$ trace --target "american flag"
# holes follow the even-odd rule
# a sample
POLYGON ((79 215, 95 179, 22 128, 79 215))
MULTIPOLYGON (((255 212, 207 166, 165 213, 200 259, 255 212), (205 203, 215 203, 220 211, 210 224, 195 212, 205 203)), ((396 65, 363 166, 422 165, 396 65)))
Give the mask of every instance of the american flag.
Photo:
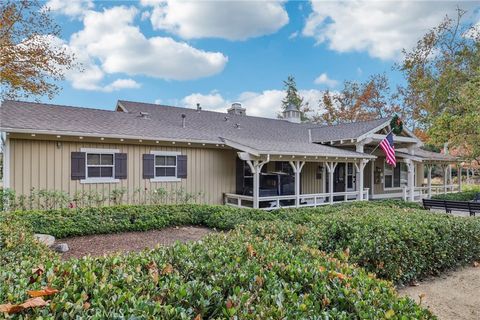
POLYGON ((393 135, 394 134, 390 133, 380 142, 380 146, 385 154, 387 163, 394 167, 396 166, 395 150, 394 146, 393 135))

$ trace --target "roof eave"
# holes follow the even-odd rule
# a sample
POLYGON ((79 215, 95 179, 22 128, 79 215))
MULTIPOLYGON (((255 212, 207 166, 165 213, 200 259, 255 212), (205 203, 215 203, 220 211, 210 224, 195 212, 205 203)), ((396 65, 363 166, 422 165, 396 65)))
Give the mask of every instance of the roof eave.
POLYGON ((93 137, 105 138, 118 139, 141 140, 161 141, 170 142, 190 142, 195 143, 218 144, 223 142, 220 140, 215 141, 211 140, 193 139, 176 138, 176 139, 161 137, 139 136, 124 135, 108 134, 95 133, 87 132, 82 132, 54 130, 48 130, 28 129, 18 128, 0 127, 0 132, 13 133, 40 134, 51 135, 93 137))

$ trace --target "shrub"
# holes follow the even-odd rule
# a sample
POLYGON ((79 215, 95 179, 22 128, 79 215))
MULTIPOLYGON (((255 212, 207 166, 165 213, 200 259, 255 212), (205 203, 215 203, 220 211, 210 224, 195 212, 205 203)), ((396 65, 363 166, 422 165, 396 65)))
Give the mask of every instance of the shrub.
MULTIPOLYGON (((377 279, 372 275, 317 250, 304 246, 293 246, 287 243, 258 238, 240 231, 209 236, 204 241, 126 255, 116 255, 100 258, 73 259, 61 262, 56 256, 31 256, 30 246, 37 247, 33 242, 26 246, 21 234, 23 230, 20 223, 10 239, 10 248, 24 252, 17 257, 22 259, 21 273, 14 264, 2 265, 0 273, 3 286, 0 292, 0 303, 17 303, 26 300, 26 290, 35 290, 50 286, 59 290, 58 294, 49 297, 49 306, 25 311, 26 316, 33 318, 110 318, 206 319, 211 318, 266 319, 295 319, 312 317, 338 319, 374 319, 387 318, 410 319, 435 319, 432 315, 408 298, 399 298, 391 284, 377 279), (43 262, 43 273, 28 281, 32 273, 31 267, 43 262)), ((11 226, 1 226, 1 230, 6 230, 11 226)))
POLYGON ((242 209, 226 206, 198 205, 127 205, 93 208, 82 208, 41 211, 37 210, 31 211, 19 211, 15 213, 30 223, 34 231, 38 233, 47 233, 59 238, 84 235, 133 231, 145 231, 180 225, 201 225, 222 230, 230 230, 241 224, 251 221, 275 220, 276 219, 301 223, 315 220, 317 216, 335 212, 342 209, 354 208, 364 208, 365 213, 368 209, 389 208, 409 208, 413 206, 419 208, 417 204, 399 201, 347 203, 308 209, 287 209, 271 211, 248 209, 242 209))
POLYGON ((461 201, 470 201, 474 200, 477 194, 480 193, 479 191, 471 190, 473 191, 466 191, 454 193, 442 194, 432 196, 432 199, 450 200, 461 201))
POLYGON ((297 245, 308 245, 321 250, 343 254, 344 250, 349 250, 352 261, 383 278, 399 283, 404 283, 434 275, 446 270, 480 259, 480 219, 465 218, 416 210, 401 210, 390 208, 371 208, 367 211, 363 208, 348 207, 335 213, 319 216, 305 224, 281 222, 250 223, 245 228, 249 231, 268 239, 281 240, 297 245))
POLYGON ((7 188, 0 188, 0 212, 4 211, 10 208, 12 204, 15 200, 15 194, 14 190, 7 188))

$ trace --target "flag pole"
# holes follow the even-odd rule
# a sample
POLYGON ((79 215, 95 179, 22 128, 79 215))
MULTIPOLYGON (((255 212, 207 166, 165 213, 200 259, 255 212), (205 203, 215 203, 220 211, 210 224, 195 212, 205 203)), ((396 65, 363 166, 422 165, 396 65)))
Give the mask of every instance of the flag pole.
MULTIPOLYGON (((377 144, 377 146, 373 149, 369 155, 371 155, 377 150, 375 149, 379 149, 378 148, 380 144, 381 143, 377 144)), ((394 131, 392 130, 394 129, 392 129, 385 135, 387 136, 394 131)))

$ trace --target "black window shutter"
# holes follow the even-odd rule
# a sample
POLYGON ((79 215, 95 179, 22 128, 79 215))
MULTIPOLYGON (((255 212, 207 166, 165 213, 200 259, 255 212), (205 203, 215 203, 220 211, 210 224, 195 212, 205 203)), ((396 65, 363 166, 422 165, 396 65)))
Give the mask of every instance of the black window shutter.
POLYGON ((71 179, 74 180, 79 180, 84 179, 86 178, 85 173, 86 175, 85 169, 86 171, 86 153, 84 152, 71 152, 71 179))
POLYGON ((183 178, 183 179, 187 178, 187 156, 185 155, 178 155, 177 158, 177 178, 183 178))
POLYGON ((147 179, 154 178, 154 164, 155 156, 152 154, 143 154, 143 179, 147 179))
POLYGON ((244 190, 244 167, 245 163, 241 159, 237 157, 236 160, 236 193, 239 194, 243 194, 244 190))
POLYGON ((115 178, 118 179, 127 179, 127 154, 125 153, 115 153, 115 178))

